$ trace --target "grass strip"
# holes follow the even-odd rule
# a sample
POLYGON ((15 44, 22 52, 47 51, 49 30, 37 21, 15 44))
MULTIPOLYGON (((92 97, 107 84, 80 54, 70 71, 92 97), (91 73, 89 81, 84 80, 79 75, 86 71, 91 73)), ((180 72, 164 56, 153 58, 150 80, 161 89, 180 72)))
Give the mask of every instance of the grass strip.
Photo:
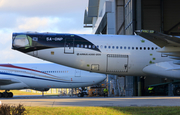
POLYGON ((39 114, 48 115, 61 115, 59 114, 66 115, 179 115, 180 111, 179 107, 25 107, 28 113, 28 114, 33 115, 41 115, 39 114))

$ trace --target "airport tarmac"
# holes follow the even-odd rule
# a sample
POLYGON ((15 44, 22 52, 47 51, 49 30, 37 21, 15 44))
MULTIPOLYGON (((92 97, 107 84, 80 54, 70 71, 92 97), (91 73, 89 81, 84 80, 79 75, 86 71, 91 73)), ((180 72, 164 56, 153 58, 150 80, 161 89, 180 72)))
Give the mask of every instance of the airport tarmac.
POLYGON ((22 104, 25 106, 41 106, 54 107, 63 106, 61 107, 74 106, 82 106, 80 107, 89 106, 122 106, 120 107, 129 106, 180 106, 180 97, 104 97, 85 97, 81 98, 77 97, 67 97, 49 96, 43 96, 45 97, 39 96, 15 96, 12 98, 2 98, 0 99, 2 104, 8 104, 13 105, 22 104))

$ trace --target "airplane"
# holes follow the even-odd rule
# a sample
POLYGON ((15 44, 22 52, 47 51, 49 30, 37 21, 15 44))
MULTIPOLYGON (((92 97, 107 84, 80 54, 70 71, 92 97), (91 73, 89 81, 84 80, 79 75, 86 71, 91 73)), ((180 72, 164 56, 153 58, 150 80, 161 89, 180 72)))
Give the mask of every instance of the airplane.
POLYGON ((94 73, 63 66, 58 64, 48 63, 35 63, 33 64, 0 64, 0 90, 5 90, 5 92, 1 93, 0 92, 0 97, 5 97, 5 98, 9 97, 13 97, 13 93, 7 91, 11 90, 30 89, 32 89, 40 91, 47 91, 51 88, 74 88, 90 86, 97 83, 102 82, 105 78, 106 80, 106 75, 104 74, 94 73))
POLYGON ((169 78, 180 78, 180 52, 180 41, 179 37, 166 35, 152 30, 139 30, 138 35, 100 35, 78 34, 72 34, 50 33, 27 32, 21 33, 12 33, 12 49, 16 50, 29 55, 45 60, 59 64, 71 67, 88 71, 106 74, 110 74, 124 76, 145 76, 152 75, 164 77, 169 78))

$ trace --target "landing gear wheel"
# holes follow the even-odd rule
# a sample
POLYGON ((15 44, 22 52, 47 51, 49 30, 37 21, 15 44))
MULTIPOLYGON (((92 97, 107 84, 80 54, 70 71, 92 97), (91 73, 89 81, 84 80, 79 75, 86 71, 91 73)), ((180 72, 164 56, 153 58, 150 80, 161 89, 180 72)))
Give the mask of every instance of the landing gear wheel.
POLYGON ((81 97, 84 97, 84 93, 81 93, 81 97))
POLYGON ((3 96, 4 98, 8 98, 8 93, 7 92, 3 92, 3 96))
POLYGON ((81 93, 78 93, 78 97, 81 97, 81 93))
POLYGON ((78 97, 83 97, 85 95, 82 93, 78 93, 78 97))
POLYGON ((180 87, 178 87, 174 88, 174 92, 173 90, 174 96, 180 96, 180 87))
POLYGON ((8 97, 12 98, 13 97, 13 93, 11 92, 9 92, 8 95, 8 97))
POLYGON ((0 98, 4 97, 3 96, 3 93, 0 92, 0 98))

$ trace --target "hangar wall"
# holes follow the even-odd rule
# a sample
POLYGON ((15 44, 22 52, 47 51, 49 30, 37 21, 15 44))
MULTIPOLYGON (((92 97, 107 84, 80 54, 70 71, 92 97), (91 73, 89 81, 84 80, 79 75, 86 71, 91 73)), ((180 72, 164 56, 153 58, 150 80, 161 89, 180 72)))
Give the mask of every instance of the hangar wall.
MULTIPOLYGON (((84 26, 87 27, 92 27, 93 31, 92 33, 101 34, 99 33, 107 34, 108 28, 115 30, 115 34, 133 34, 134 31, 138 29, 150 29, 158 31, 167 34, 175 35, 179 35, 180 33, 180 15, 177 14, 180 10, 179 6, 180 2, 179 0, 89 0, 89 5, 87 10, 86 8, 86 14, 84 19, 84 23, 85 25, 89 24, 92 26, 84 26)), ((114 32, 109 32, 112 33, 114 32)))
MULTIPOLYGON (((180 2, 179 0, 89 0, 89 2, 88 9, 85 10, 84 21, 85 26, 83 27, 91 27, 93 31, 91 32, 94 34, 121 34, 130 35, 134 34, 135 30, 145 29, 150 30, 154 30, 167 34, 180 36, 180 15, 177 14, 180 10, 179 6, 180 2)), ((124 82, 124 87, 127 91, 130 90, 131 94, 127 93, 126 94, 130 96, 131 95, 143 95, 143 90, 145 86, 156 83, 160 83, 168 81, 167 79, 161 78, 138 77, 126 77, 124 78, 119 80, 119 82, 124 82)), ((117 79, 119 78, 118 76, 117 79)))

